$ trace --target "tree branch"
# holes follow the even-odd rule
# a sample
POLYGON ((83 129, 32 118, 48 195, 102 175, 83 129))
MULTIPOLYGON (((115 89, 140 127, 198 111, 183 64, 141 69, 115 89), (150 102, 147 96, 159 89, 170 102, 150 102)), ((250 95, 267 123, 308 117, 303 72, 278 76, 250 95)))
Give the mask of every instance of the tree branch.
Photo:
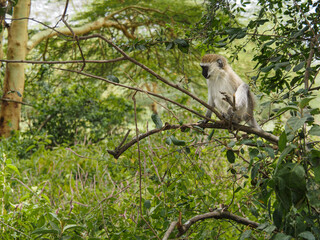
MULTIPOLYGON (((129 6, 121 9, 109 14, 108 16, 100 18, 93 22, 88 23, 80 27, 72 28, 73 34, 68 27, 58 28, 54 28, 44 25, 46 24, 40 23, 49 28, 45 30, 39 32, 32 36, 28 42, 27 47, 27 51, 30 51, 42 41, 49 38, 60 35, 68 36, 89 34, 87 33, 103 28, 115 28, 121 30, 126 37, 130 39, 135 39, 135 36, 128 31, 128 28, 136 27, 146 25, 142 23, 130 23, 120 24, 119 22, 112 20, 116 15, 121 13, 127 10, 142 10, 146 12, 153 12, 161 14, 165 14, 166 11, 162 12, 156 9, 149 8, 137 6, 133 5, 134 6, 129 6)), ((20 20, 18 19, 11 19, 14 20, 20 20)), ((29 19, 35 21, 37 20, 31 19, 29 19)), ((66 7, 65 9, 64 13, 66 11, 66 7)))
POLYGON ((144 93, 162 99, 178 106, 200 117, 201 118, 206 119, 210 121, 215 121, 199 113, 194 110, 183 105, 170 99, 158 94, 148 91, 135 87, 133 87, 118 83, 114 82, 99 76, 94 75, 87 73, 69 69, 55 68, 56 69, 63 71, 72 72, 83 75, 88 77, 95 78, 113 85, 132 90, 144 93))
MULTIPOLYGON (((196 127, 207 128, 224 129, 228 129, 229 131, 230 125, 228 122, 222 121, 217 121, 213 123, 192 123, 180 125, 172 125, 168 123, 164 124, 166 125, 159 129, 154 129, 149 131, 134 138, 122 146, 118 146, 113 150, 108 150, 108 153, 114 156, 114 158, 118 159, 121 155, 124 152, 139 141, 147 137, 160 132, 164 131, 177 129, 181 129, 181 131, 185 131, 187 128, 192 129, 196 127)), ((251 133, 261 137, 275 144, 277 144, 278 140, 278 137, 266 132, 250 127, 242 125, 237 124, 233 124, 233 129, 236 131, 242 131, 247 133, 251 133)))
POLYGON ((204 106, 212 111, 218 118, 222 120, 223 118, 221 114, 213 107, 211 106, 207 103, 194 95, 182 87, 177 84, 170 82, 164 78, 162 77, 151 69, 136 60, 136 59, 132 58, 110 40, 99 34, 92 34, 94 35, 84 36, 79 38, 79 39, 83 39, 100 38, 105 41, 120 53, 128 60, 146 71, 155 77, 162 82, 168 85, 169 86, 174 88, 180 91, 189 96, 204 106))
MULTIPOLYGON (((231 213, 228 211, 218 210, 214 210, 216 211, 206 213, 204 214, 198 215, 190 219, 184 224, 179 228, 179 232, 176 237, 177 238, 181 236, 187 232, 192 225, 199 221, 201 221, 212 218, 217 219, 228 219, 244 225, 249 226, 253 228, 257 228, 259 225, 259 223, 250 220, 236 215, 231 213)), ((171 233, 172 233, 177 222, 172 222, 169 227, 162 240, 168 240, 171 233)))
MULTIPOLYGON (((59 64, 76 63, 83 63, 83 60, 76 60, 58 61, 41 61, 23 60, 10 60, 0 59, 0 62, 13 63, 21 63, 38 64, 59 64)), ((126 60, 126 58, 122 57, 117 58, 108 60, 85 60, 86 63, 111 63, 126 60)))

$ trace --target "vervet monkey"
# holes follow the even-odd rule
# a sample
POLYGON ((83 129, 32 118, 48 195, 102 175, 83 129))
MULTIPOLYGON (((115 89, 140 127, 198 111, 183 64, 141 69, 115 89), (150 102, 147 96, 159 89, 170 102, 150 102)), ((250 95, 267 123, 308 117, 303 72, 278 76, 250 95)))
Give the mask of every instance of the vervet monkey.
MULTIPOLYGON (((223 56, 215 54, 207 54, 202 57, 200 65, 202 68, 202 75, 207 79, 208 93, 208 105, 212 106, 218 109, 226 119, 232 119, 233 122, 238 123, 245 121, 252 127, 261 130, 261 129, 253 115, 253 111, 255 104, 255 100, 254 96, 251 92, 248 85, 242 81, 240 77, 236 74, 223 56), (224 99, 230 98, 234 106, 224 99)), ((206 113, 206 117, 211 118, 212 112, 208 109, 206 113)))

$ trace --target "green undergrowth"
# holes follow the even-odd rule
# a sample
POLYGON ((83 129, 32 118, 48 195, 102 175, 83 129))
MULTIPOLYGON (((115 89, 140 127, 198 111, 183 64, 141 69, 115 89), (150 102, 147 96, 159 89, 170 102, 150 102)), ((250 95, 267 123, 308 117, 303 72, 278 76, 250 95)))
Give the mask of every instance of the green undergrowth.
MULTIPOLYGON (((228 164, 221 157, 212 158, 213 148, 191 149, 164 144, 160 146, 156 141, 165 141, 160 137, 140 142, 141 154, 141 200, 139 182, 139 160, 135 146, 130 149, 117 160, 107 153, 107 148, 113 149, 113 142, 121 142, 117 140, 94 145, 81 145, 70 147, 63 146, 47 149, 49 139, 38 141, 38 146, 30 149, 28 153, 22 154, 21 145, 27 144, 21 140, 14 139, 2 141, 0 146, 2 171, 1 176, 1 231, 2 239, 152 239, 156 237, 141 217, 140 205, 145 219, 161 238, 172 221, 176 220, 181 212, 184 222, 196 215, 207 212, 218 207, 220 202, 233 203, 233 211, 239 214, 247 214, 250 218, 255 219, 260 216, 253 216, 255 205, 250 197, 245 195, 244 189, 249 189, 239 178, 235 183, 235 176, 228 169, 228 164), (232 193, 236 189, 237 201, 232 193)), ((209 220, 195 227, 200 230, 194 235, 198 239, 202 239, 219 234, 221 228, 231 229, 222 235, 224 239, 239 235, 243 228, 236 229, 232 224, 224 221, 209 220)))

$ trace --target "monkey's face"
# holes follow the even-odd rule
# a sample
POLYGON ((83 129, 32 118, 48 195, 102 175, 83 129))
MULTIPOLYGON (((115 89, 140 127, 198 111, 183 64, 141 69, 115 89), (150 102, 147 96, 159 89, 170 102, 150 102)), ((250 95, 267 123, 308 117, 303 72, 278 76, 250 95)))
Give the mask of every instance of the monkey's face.
POLYGON ((208 72, 209 68, 209 66, 204 66, 200 65, 202 68, 202 74, 206 79, 209 78, 208 72))
POLYGON ((224 71, 225 66, 227 63, 225 58, 219 55, 215 54, 206 54, 208 55, 204 55, 200 64, 200 65, 202 68, 202 75, 207 79, 208 79, 214 74, 224 71))

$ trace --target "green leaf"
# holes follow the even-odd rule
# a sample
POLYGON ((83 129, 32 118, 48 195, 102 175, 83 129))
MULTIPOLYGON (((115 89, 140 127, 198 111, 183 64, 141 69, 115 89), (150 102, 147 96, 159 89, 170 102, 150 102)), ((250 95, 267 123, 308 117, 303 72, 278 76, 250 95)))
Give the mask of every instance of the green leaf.
POLYGON ((271 64, 271 65, 264 67, 260 69, 262 72, 269 72, 274 66, 274 64, 271 64))
POLYGON ((176 139, 173 135, 170 137, 173 144, 179 146, 183 146, 187 143, 185 141, 176 139))
POLYGON ((266 227, 270 225, 268 224, 270 223, 266 222, 261 224, 257 227, 257 230, 262 230, 266 228, 266 227))
POLYGON ((179 50, 184 53, 188 53, 189 45, 189 44, 186 40, 182 39, 175 39, 174 41, 178 46, 179 50))
POLYGON ((307 31, 309 28, 309 26, 305 26, 304 28, 297 32, 291 37, 296 38, 303 35, 305 31, 307 31))
POLYGON ((227 158, 230 163, 234 163, 235 161, 235 155, 233 151, 231 150, 227 150, 226 154, 227 158))
POLYGON ((38 229, 34 230, 36 231, 31 232, 31 234, 36 234, 41 235, 51 233, 58 234, 58 231, 53 229, 49 229, 42 228, 38 229))
POLYGON ((305 63, 305 61, 303 61, 301 62, 293 68, 293 72, 296 72, 300 70, 304 67, 305 63))
POLYGON ((287 62, 276 63, 274 69, 275 71, 283 67, 285 67, 289 65, 291 63, 289 61, 285 61, 287 62))
POLYGON ((273 222, 275 226, 279 229, 281 228, 281 227, 283 216, 282 212, 280 208, 276 208, 273 213, 272 215, 273 219, 273 222))
POLYGON ((289 210, 293 204, 295 205, 299 203, 303 202, 306 196, 306 185, 305 172, 304 167, 299 164, 295 163, 287 163, 275 174, 274 178, 276 195, 284 209, 289 210))
POLYGON ((277 114, 279 114, 283 112, 290 111, 291 110, 296 112, 300 110, 299 109, 297 106, 286 106, 288 107, 284 107, 277 111, 277 114))
POLYGON ((280 151, 282 152, 285 148, 287 143, 287 136, 285 132, 286 131, 283 131, 279 138, 278 144, 279 150, 280 151))
POLYGON ((171 137, 167 137, 165 141, 166 144, 171 145, 172 143, 171 137))
POLYGON ((283 233, 277 233, 273 239, 274 240, 291 240, 292 238, 292 237, 283 233))
POLYGON ((267 227, 263 230, 263 231, 269 234, 271 234, 275 229, 276 231, 276 226, 272 225, 271 225, 267 227))
POLYGON ((254 165, 251 171, 251 179, 253 180, 257 177, 258 171, 260 167, 260 164, 258 163, 254 165))
POLYGON ((312 98, 305 98, 300 101, 299 104, 300 109, 302 109, 306 107, 309 103, 311 101, 316 98, 314 97, 310 97, 312 98))
POLYGON ((64 226, 63 231, 64 232, 67 230, 77 228, 83 228, 84 230, 84 227, 76 224, 71 224, 64 226))
POLYGON ((288 120, 285 127, 285 130, 288 136, 289 133, 293 133, 300 129, 304 124, 307 120, 309 118, 305 117, 301 118, 294 116, 289 119, 288 120))
POLYGON ((147 189, 151 195, 154 195, 154 188, 150 187, 151 188, 147 188, 147 189))
POLYGON ((107 78, 109 80, 113 82, 118 83, 120 82, 118 78, 116 76, 112 75, 108 75, 107 78))
POLYGON ((208 138, 209 142, 211 140, 213 136, 215 131, 214 130, 213 128, 210 134, 209 134, 208 138))
POLYGON ((59 233, 59 235, 61 231, 57 224, 52 221, 49 221, 49 223, 53 229, 59 233))
POLYGON ((7 164, 6 167, 7 168, 13 170, 15 172, 20 176, 20 173, 17 167, 11 164, 7 164))
POLYGON ((241 234, 240 239, 240 240, 244 240, 250 237, 252 232, 252 230, 247 230, 241 234))
POLYGON ((253 159, 258 156, 259 152, 259 150, 255 148, 254 149, 250 149, 249 153, 250 159, 253 159))
POLYGON ((313 125, 311 129, 309 131, 309 135, 316 136, 320 136, 320 126, 318 125, 313 125))
POLYGON ((156 126, 156 128, 161 129, 163 126, 163 124, 158 114, 154 114, 154 112, 151 116, 152 119, 156 126))
POLYGON ((287 146, 282 152, 279 158, 277 163, 275 172, 276 172, 283 159, 294 149, 296 148, 296 146, 292 144, 291 144, 287 146))
POLYGON ((166 43, 166 49, 167 51, 173 48, 174 47, 174 43, 172 42, 168 42, 170 43, 166 43))
POLYGON ((270 62, 278 62, 282 57, 283 56, 279 56, 277 57, 272 57, 270 60, 270 62))
POLYGON ((309 231, 305 231, 305 232, 300 233, 298 236, 308 240, 315 240, 315 238, 313 234, 309 231))
POLYGON ((150 209, 151 208, 151 204, 150 200, 145 200, 144 202, 144 206, 146 209, 150 209))
POLYGON ((264 150, 268 153, 269 157, 271 157, 273 160, 275 157, 274 150, 273 149, 269 147, 265 147, 264 150))

